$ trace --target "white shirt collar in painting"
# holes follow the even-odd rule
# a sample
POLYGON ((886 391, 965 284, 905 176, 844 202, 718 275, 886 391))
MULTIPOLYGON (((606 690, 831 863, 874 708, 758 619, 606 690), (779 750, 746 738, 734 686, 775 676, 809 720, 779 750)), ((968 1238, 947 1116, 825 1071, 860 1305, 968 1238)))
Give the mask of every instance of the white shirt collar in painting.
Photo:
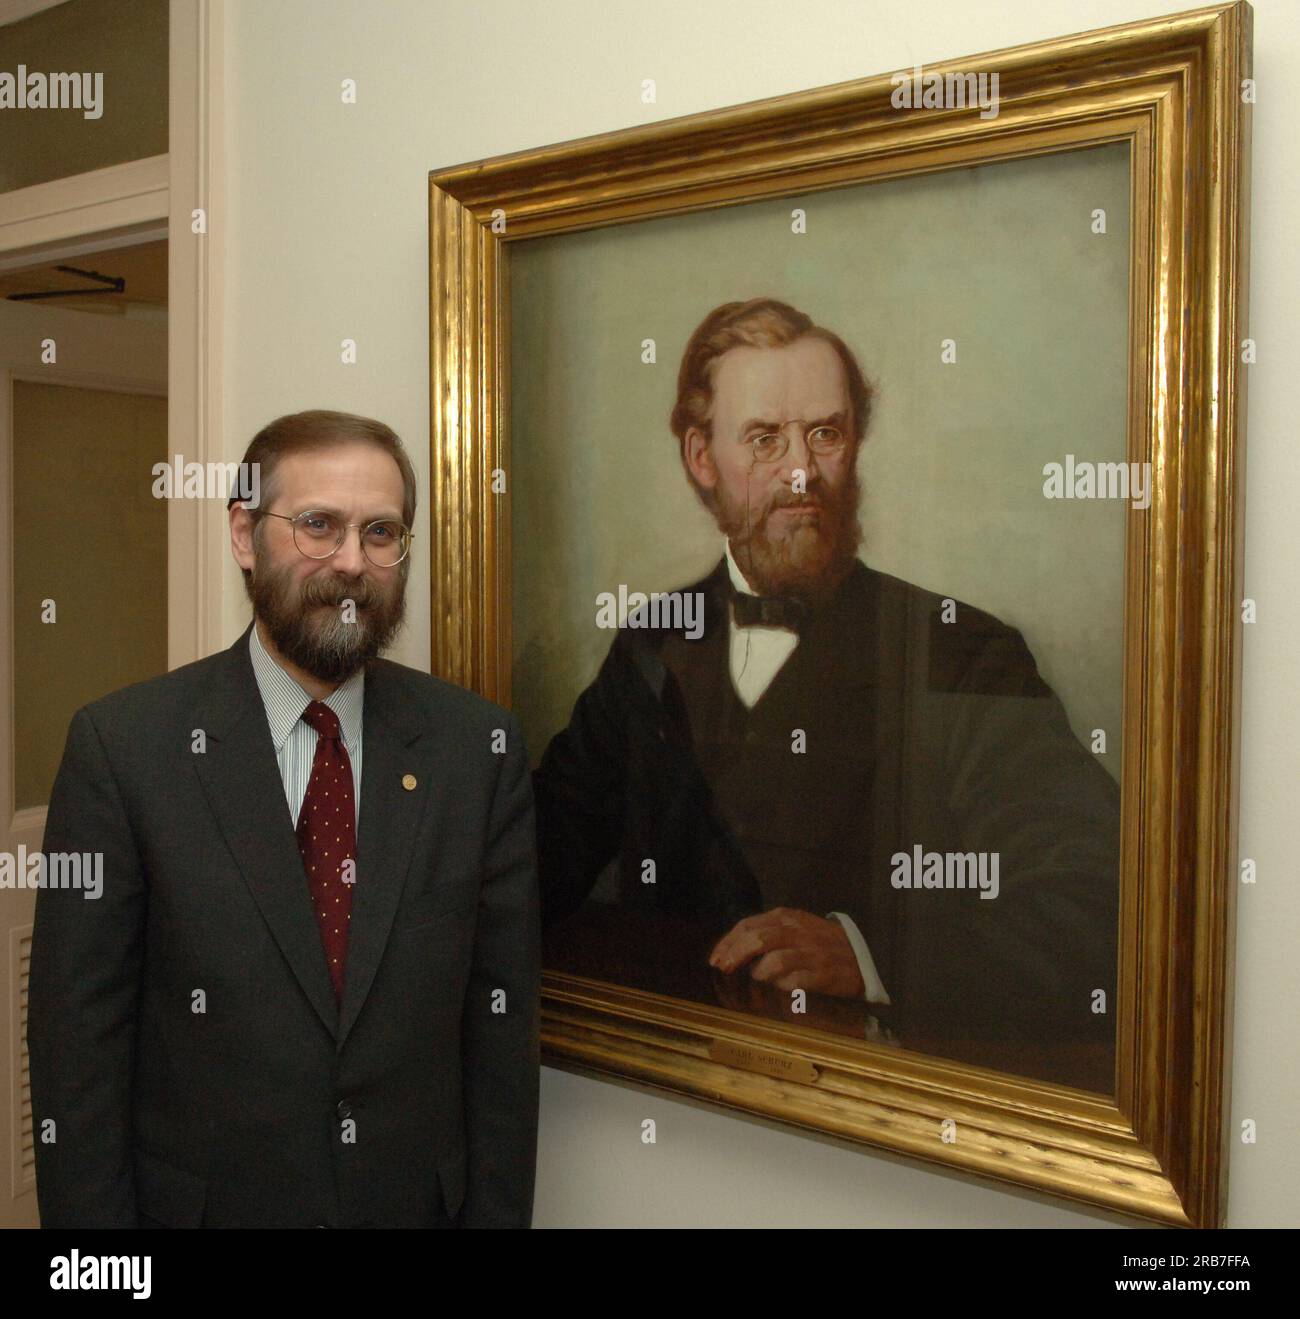
MULTIPOLYGON (((742 628, 736 626, 733 609, 729 609, 730 670, 734 691, 747 708, 753 708, 797 646, 799 639, 797 634, 785 628, 758 625, 742 628)), ((725 552, 729 575, 735 590, 750 595, 757 595, 737 565, 728 541, 725 552)))

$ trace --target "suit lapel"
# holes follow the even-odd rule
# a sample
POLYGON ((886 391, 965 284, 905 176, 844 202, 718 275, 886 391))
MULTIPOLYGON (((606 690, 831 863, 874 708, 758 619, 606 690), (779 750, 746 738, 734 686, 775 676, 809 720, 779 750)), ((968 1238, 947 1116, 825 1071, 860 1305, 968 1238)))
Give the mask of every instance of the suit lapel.
MULTIPOLYGON (((381 961, 407 875, 418 825, 429 811, 438 816, 447 785, 447 775, 434 773, 439 754, 438 738, 411 721, 411 710, 404 710, 393 671, 381 662, 368 666, 364 692, 361 809, 359 815, 357 869, 348 944, 348 956, 337 1042, 341 1049, 364 1004, 381 961)), ((443 765, 452 762, 443 754, 443 765)))
MULTIPOLYGON (((265 710, 248 654, 248 630, 229 650, 214 685, 199 707, 195 727, 205 729, 207 752, 194 756, 195 768, 208 801, 251 894, 293 972, 327 1029, 337 1035, 339 1014, 324 957, 265 710)), ((363 775, 370 769, 363 761, 363 775)))

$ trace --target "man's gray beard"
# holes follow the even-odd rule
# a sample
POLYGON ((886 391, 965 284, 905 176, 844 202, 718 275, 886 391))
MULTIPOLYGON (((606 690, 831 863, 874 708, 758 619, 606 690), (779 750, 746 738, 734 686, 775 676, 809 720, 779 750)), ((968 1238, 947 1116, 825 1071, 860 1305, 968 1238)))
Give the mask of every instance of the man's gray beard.
POLYGON ((406 573, 404 569, 388 592, 366 577, 349 578, 338 575, 308 577, 297 589, 291 567, 273 568, 258 553, 249 588, 256 618, 261 621, 272 643, 283 657, 322 682, 340 683, 386 649, 404 621, 406 573), (350 598, 355 604, 355 622, 346 622, 342 615, 342 603, 350 598))
POLYGON ((721 482, 714 489, 714 514, 719 527, 729 540, 736 562, 752 586, 760 595, 791 596, 815 605, 827 599, 841 584, 856 561, 861 535, 858 513, 860 482, 854 469, 837 492, 818 484, 804 496, 782 491, 754 521, 745 503, 733 501, 721 482), (810 502, 819 505, 818 522, 795 523, 784 536, 769 536, 769 517, 775 509, 810 502))

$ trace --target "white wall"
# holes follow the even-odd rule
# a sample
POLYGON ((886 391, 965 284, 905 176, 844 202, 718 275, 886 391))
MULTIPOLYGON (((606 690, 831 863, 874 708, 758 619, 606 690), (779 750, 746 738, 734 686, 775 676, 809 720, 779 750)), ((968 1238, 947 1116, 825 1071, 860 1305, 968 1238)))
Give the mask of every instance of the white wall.
MULTIPOLYGON (((794 7, 785 0, 552 0, 372 0, 231 0, 226 63, 230 112, 226 407, 228 459, 272 416, 306 407, 335 407, 383 417, 407 439, 427 493, 427 172, 435 167, 1186 8, 1179 0, 819 0, 794 7), (339 365, 339 341, 358 340, 358 365, 339 365), (358 80, 358 105, 340 104, 342 78, 358 80), (657 79, 657 104, 640 103, 641 79, 657 79)), ((1288 584, 1299 545, 1300 466, 1294 458, 1295 375, 1284 355, 1284 320, 1297 304, 1297 255, 1293 240, 1300 162, 1288 91, 1300 77, 1300 7, 1291 0, 1257 0, 1252 335, 1261 345, 1250 383, 1246 592, 1259 602, 1259 621, 1248 630, 1243 680, 1242 851, 1258 861, 1259 884, 1241 891, 1232 1119, 1258 1122, 1258 1144, 1233 1147, 1230 1224, 1300 1225, 1300 1036, 1296 1024, 1300 903, 1291 826, 1300 776, 1300 599, 1288 584)), ((536 1224, 1077 1225, 1113 1221, 1046 1200, 598 1081, 545 1072, 536 1224), (658 1145, 640 1145, 639 1121, 658 1118, 658 1145)), ((412 626, 393 657, 428 668, 427 499, 411 587, 412 626)), ((247 617, 241 585, 232 567, 226 580, 225 619, 231 639, 247 617)))

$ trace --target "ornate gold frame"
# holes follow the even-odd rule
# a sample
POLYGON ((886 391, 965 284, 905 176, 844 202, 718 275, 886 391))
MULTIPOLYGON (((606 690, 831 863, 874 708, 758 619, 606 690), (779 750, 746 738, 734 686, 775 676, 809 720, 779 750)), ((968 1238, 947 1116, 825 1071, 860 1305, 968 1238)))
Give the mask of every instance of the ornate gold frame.
POLYGON ((621 1077, 1164 1224, 1219 1226, 1225 1209, 1234 932, 1245 372, 1239 364, 1247 282, 1249 115, 1241 87, 1250 74, 1252 9, 1242 1, 936 65, 926 72, 999 73, 1000 114, 983 120, 975 110, 895 111, 887 75, 441 170, 430 175, 432 571, 433 671, 505 704, 510 701, 511 597, 508 495, 492 493, 491 472, 509 467, 509 244, 516 240, 1123 139, 1131 144, 1130 458, 1152 462, 1152 507, 1130 514, 1127 556, 1122 910, 1115 1102, 1076 1090, 749 1020, 719 1010, 548 972, 543 989, 543 1042, 549 1062, 621 1077), (804 1080, 763 1073, 767 1061, 797 1061, 804 1080), (957 1121, 956 1143, 940 1140, 942 1119, 957 1121))

